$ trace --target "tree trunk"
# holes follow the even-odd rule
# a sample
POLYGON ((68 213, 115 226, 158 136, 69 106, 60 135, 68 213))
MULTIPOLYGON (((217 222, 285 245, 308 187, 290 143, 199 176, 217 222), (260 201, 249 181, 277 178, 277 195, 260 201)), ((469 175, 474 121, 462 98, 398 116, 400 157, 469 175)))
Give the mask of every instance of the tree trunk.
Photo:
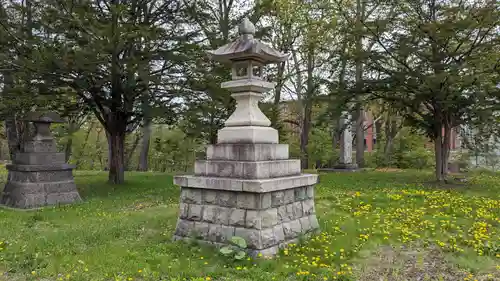
POLYGON ((442 144, 442 148, 441 150, 443 154, 443 162, 442 171, 444 179, 446 180, 448 173, 448 165, 450 154, 450 149, 451 133, 452 129, 449 123, 445 123, 444 128, 444 138, 442 144))
POLYGON ((375 122, 375 128, 376 134, 375 132, 376 140, 376 148, 378 151, 381 147, 382 131, 382 123, 380 120, 375 122))
POLYGON ((285 67, 285 63, 279 63, 278 68, 276 86, 274 90, 274 100, 270 117, 271 125, 273 128, 277 129, 280 136, 283 132, 281 124, 279 124, 279 120, 280 108, 279 108, 281 97, 281 93, 284 81, 283 80, 284 73, 285 67))
POLYGON ((112 184, 120 184, 124 183, 124 173, 125 169, 124 164, 124 151, 125 135, 125 131, 111 130, 107 135, 110 148, 110 154, 108 182, 112 184))
POLYGON ((130 170, 130 162, 135 151, 136 150, 140 140, 141 140, 141 136, 140 138, 137 134, 136 137, 132 146, 128 152, 126 153, 125 168, 127 171, 130 170))
POLYGON ((108 146, 108 150, 107 165, 104 167, 104 171, 109 171, 112 164, 111 165, 112 157, 112 141, 111 143, 112 138, 109 132, 106 131, 106 137, 108 146))
POLYGON ((435 163, 436 161, 435 172, 436 180, 439 182, 444 183, 445 179, 443 173, 442 174, 443 168, 443 162, 442 141, 442 134, 439 134, 436 138, 434 142, 435 146, 435 163))
POLYGON ((65 160, 67 164, 71 156, 72 152, 72 147, 73 139, 72 135, 70 135, 65 145, 65 160))
POLYGON ((84 143, 83 144, 81 152, 79 156, 76 161, 76 165, 77 169, 79 167, 81 162, 81 158, 82 158, 85 151, 86 146, 87 146, 90 134, 94 127, 94 122, 91 122, 89 129, 86 134, 84 143))
POLYGON ((137 170, 140 171, 148 171, 148 159, 150 146, 151 130, 152 132, 151 123, 148 119, 146 121, 143 128, 143 133, 142 144, 140 153, 138 166, 137 170))
POLYGON ((436 180, 441 183, 445 183, 448 172, 449 149, 450 143, 451 128, 448 124, 444 124, 444 126, 439 126, 440 129, 435 141, 435 155, 436 165, 435 170, 436 180), (444 129, 444 135, 443 137, 442 129, 444 129))
POLYGON ((360 106, 357 111, 356 130, 355 134, 356 136, 356 162, 359 168, 363 168, 365 163, 364 162, 365 141, 364 132, 364 112, 363 110, 360 106))
POLYGON ((304 112, 304 117, 302 121, 302 128, 300 138, 300 147, 302 159, 301 158, 301 163, 302 169, 308 169, 309 167, 308 146, 309 138, 309 134, 311 127, 311 121, 312 109, 309 101, 307 101, 305 105, 304 112))
POLYGON ((391 161, 392 152, 394 147, 394 138, 396 137, 397 131, 397 121, 393 120, 391 116, 389 116, 388 119, 385 124, 385 134, 386 138, 384 148, 384 159, 388 165, 391 161))

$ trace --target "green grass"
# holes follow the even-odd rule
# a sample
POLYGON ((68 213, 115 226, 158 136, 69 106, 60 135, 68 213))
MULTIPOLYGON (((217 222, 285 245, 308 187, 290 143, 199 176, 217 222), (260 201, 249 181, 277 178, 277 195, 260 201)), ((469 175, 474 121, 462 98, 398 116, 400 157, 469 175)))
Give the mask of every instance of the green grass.
POLYGON ((433 175, 422 172, 400 172, 394 173, 372 172, 322 175, 316 191, 316 210, 323 232, 304 243, 288 247, 274 260, 257 259, 234 262, 218 255, 216 250, 191 244, 171 241, 177 218, 179 188, 172 185, 172 176, 158 173, 127 173, 127 184, 115 187, 105 184, 106 173, 81 171, 76 173, 76 180, 84 202, 76 205, 46 208, 35 211, 19 211, 0 208, 0 272, 0 280, 189 280, 236 280, 240 281, 291 280, 500 280, 500 175, 472 174, 468 185, 442 188, 428 185, 433 175))

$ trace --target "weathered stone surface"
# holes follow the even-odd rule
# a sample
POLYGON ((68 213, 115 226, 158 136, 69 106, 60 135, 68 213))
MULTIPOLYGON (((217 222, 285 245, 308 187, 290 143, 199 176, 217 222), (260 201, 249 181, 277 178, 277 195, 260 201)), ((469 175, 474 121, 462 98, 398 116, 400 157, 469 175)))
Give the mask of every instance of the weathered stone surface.
POLYGON ((179 236, 182 236, 187 237, 191 235, 191 232, 194 228, 194 222, 186 220, 180 219, 179 219, 177 223, 176 228, 175 234, 179 236))
POLYGON ((208 237, 208 233, 210 226, 210 224, 209 223, 201 222, 196 222, 195 221, 194 226, 192 233, 193 236, 198 238, 207 239, 208 237))
POLYGON ((278 244, 278 243, 274 234, 273 228, 267 228, 262 230, 261 230, 260 234, 261 236, 262 244, 262 248, 267 248, 278 244))
POLYGON ((238 208, 247 209, 256 209, 257 207, 257 196, 255 195, 257 194, 244 192, 245 193, 238 193, 237 196, 237 206, 238 208))
POLYGON ((234 208, 230 211, 229 225, 236 226, 245 226, 245 222, 246 210, 242 209, 234 208))
POLYGON ((350 121, 350 115, 347 115, 347 116, 341 119, 340 124, 341 127, 345 127, 341 134, 340 147, 340 152, 339 163, 345 164, 349 164, 352 163, 352 127, 350 121))
POLYGON ((223 225, 210 224, 209 227, 208 236, 208 240, 216 242, 224 243, 227 241, 229 241, 234 234, 235 229, 234 227, 222 226, 223 225))
POLYGON ((214 218, 214 223, 218 224, 222 224, 226 225, 229 224, 229 219, 231 212, 230 213, 231 209, 230 208, 222 207, 216 207, 216 215, 214 218))
POLYGON ((316 215, 310 215, 309 218, 311 229, 319 229, 319 223, 317 219, 316 215))
POLYGON ((295 202, 295 193, 294 189, 289 189, 284 191, 284 198, 283 200, 284 204, 287 204, 295 202))
POLYGON ((314 186, 312 185, 308 186, 306 188, 306 197, 309 199, 313 199, 314 197, 314 186))
POLYGON ((16 208, 26 209, 42 207, 48 205, 67 204, 82 201, 77 191, 76 186, 73 180, 58 182, 20 182, 14 181, 10 175, 2 194, 1 204, 11 207, 16 208))
POLYGON ((187 220, 188 219, 192 221, 200 221, 202 217, 203 207, 202 205, 194 204, 190 204, 188 214, 187 220))
POLYGON ((273 232, 277 243, 281 243, 281 242, 285 241, 285 237, 282 223, 277 225, 273 227, 273 232))
POLYGON ((212 205, 207 205, 203 207, 202 221, 210 223, 214 223, 215 222, 215 218, 217 214, 216 211, 217 207, 212 205))
POLYGON ((257 206, 255 206, 259 209, 265 209, 270 208, 272 204, 271 197, 271 193, 264 193, 256 195, 257 197, 257 206))
POLYGON ((306 188, 304 187, 299 187, 294 189, 295 197, 295 201, 300 201, 306 199, 306 188))
POLYGON ((263 161, 234 161, 212 160, 197 160, 195 163, 195 175, 209 177, 224 177, 244 179, 260 179, 290 176, 295 175, 299 175, 301 171, 300 164, 300 160, 285 160, 263 161))
POLYGON ((262 179, 241 179, 233 178, 211 177, 194 176, 190 175, 176 176, 174 178, 174 183, 177 185, 188 188, 195 188, 213 190, 236 191, 263 193, 287 189, 305 186, 313 185, 317 183, 318 175, 316 174, 302 174, 300 175, 276 178, 262 179))
POLYGON ((189 208, 189 204, 184 203, 180 203, 179 206, 179 217, 182 219, 187 219, 188 215, 189 208))
POLYGON ((291 204, 292 208, 293 215, 294 219, 295 219, 299 218, 303 216, 303 211, 302 202, 299 201, 291 204))
POLYGON ((300 220, 295 220, 285 223, 281 224, 283 225, 283 227, 285 237, 285 239, 292 239, 297 237, 298 236, 299 236, 302 231, 302 227, 299 221, 300 220))
POLYGON ((277 191, 271 193, 271 202, 272 207, 276 207, 284 205, 284 198, 285 194, 284 191, 277 191))
POLYGON ((238 236, 243 238, 246 240, 248 248, 253 249, 262 249, 262 238, 260 234, 260 230, 255 229, 239 228, 235 228, 235 236, 238 236))
POLYGON ((217 143, 221 144, 230 143, 259 143, 263 144, 265 143, 274 144, 278 144, 278 131, 274 129, 269 127, 247 126, 241 127, 225 127, 218 131, 218 138, 217 143))
POLYGON ((203 203, 206 204, 216 204, 217 202, 217 191, 213 190, 204 190, 203 193, 203 203))
POLYGON ((32 140, 30 141, 26 141, 23 145, 24 152, 31 153, 40 153, 53 152, 57 152, 57 147, 56 143, 52 140, 32 140))
POLYGON ((201 204, 202 202, 202 192, 200 189, 188 188, 183 187, 181 191, 181 198, 182 202, 192 204, 201 204))
POLYGON ((29 183, 52 182, 67 181, 73 179, 72 170, 65 170, 63 171, 39 171, 35 172, 15 171, 10 171, 9 179, 14 182, 29 183))
POLYGON ((310 215, 315 213, 314 204, 314 203, 313 199, 308 199, 303 201, 302 200, 303 211, 304 215, 310 215))
POLYGON ((58 164, 48 163, 44 165, 34 165, 12 164, 7 164, 5 168, 9 171, 28 172, 50 172, 67 171, 72 170, 77 167, 76 166, 71 164, 58 164))
POLYGON ((248 210, 246 213, 246 220, 245 227, 249 228, 260 229, 262 228, 262 218, 259 214, 259 211, 252 210, 248 210))
POLYGON ((217 242, 228 243, 233 236, 235 236, 235 227, 231 226, 222 226, 222 233, 220 241, 217 242))
POLYGON ((311 229, 311 223, 308 216, 307 216, 299 219, 301 227, 301 232, 305 233, 310 231, 311 229))
POLYGON ((262 228, 269 228, 277 224, 278 224, 279 220, 278 217, 277 208, 270 208, 259 212, 258 216, 261 218, 261 222, 262 228))
POLYGON ((283 160, 288 159, 288 144, 255 144, 243 143, 241 144, 222 144, 208 145, 206 152, 208 160, 218 160, 241 161, 255 161, 278 160, 283 160))
POLYGON ((219 191, 217 195, 217 204, 221 206, 230 207, 236 207, 237 198, 237 194, 235 192, 223 191, 219 191))
POLYGON ((65 153, 46 152, 40 153, 26 153, 22 152, 15 155, 15 163, 22 165, 43 165, 47 163, 56 164, 65 164, 65 153))
POLYGON ((278 218, 280 221, 281 222, 287 222, 293 219, 294 219, 293 210, 292 211, 292 206, 290 203, 289 205, 281 206, 277 208, 278 218))

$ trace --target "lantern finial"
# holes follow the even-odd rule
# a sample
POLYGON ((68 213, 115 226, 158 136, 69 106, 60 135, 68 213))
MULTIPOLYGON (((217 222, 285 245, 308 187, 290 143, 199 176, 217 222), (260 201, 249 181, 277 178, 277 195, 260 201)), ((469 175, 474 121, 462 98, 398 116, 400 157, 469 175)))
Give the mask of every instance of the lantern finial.
POLYGON ((249 35, 253 37, 256 31, 256 29, 253 23, 246 17, 245 17, 240 24, 238 28, 239 28, 239 34, 242 35, 249 35))

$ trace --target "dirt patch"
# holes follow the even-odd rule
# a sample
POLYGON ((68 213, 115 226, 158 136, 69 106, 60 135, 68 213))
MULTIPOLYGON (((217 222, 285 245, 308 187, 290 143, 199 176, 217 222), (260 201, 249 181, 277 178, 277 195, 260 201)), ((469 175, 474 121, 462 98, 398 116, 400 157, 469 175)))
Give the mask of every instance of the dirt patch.
POLYGON ((437 249, 419 249, 395 248, 388 246, 384 246, 377 251, 365 255, 365 259, 361 260, 359 264, 355 269, 356 273, 356 280, 361 281, 401 281, 405 280, 420 281, 428 281, 433 280, 446 281, 469 280, 499 280, 500 275, 496 276, 492 273, 479 275, 474 275, 474 278, 469 277, 469 273, 452 265, 446 261, 442 253, 437 249), (463 279, 468 277, 471 279, 463 279))

